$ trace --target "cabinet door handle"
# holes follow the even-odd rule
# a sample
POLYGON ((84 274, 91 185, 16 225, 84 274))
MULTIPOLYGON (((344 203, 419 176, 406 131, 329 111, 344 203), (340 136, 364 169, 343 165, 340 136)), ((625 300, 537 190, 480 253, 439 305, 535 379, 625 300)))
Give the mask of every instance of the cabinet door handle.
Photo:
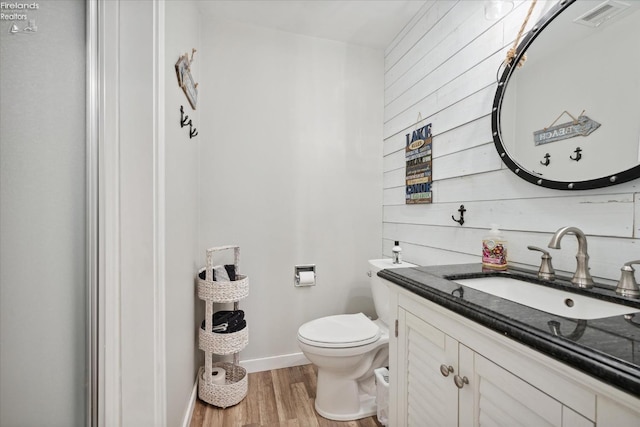
POLYGON ((448 377, 450 373, 452 373, 454 372, 454 368, 450 365, 448 366, 444 364, 443 364, 441 365, 440 366, 440 370, 441 374, 445 377, 448 377))
POLYGON ((454 382, 456 386, 460 389, 462 389, 463 388, 465 384, 469 384, 469 381, 467 377, 466 376, 462 377, 458 376, 460 375, 455 375, 454 378, 454 382))

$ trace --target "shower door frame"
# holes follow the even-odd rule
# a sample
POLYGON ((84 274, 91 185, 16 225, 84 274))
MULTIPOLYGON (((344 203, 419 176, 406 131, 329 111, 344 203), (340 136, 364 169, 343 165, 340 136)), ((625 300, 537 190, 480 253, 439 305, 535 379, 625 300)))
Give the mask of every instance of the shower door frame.
POLYGON ((98 0, 86 0, 86 7, 86 141, 86 236, 87 258, 86 337, 85 357, 86 369, 86 392, 85 425, 95 427, 101 424, 98 420, 99 400, 102 395, 98 388, 99 364, 101 359, 99 355, 99 304, 101 300, 99 296, 100 285, 99 274, 100 259, 101 255, 99 248, 99 159, 98 145, 99 137, 99 93, 98 42, 98 0))

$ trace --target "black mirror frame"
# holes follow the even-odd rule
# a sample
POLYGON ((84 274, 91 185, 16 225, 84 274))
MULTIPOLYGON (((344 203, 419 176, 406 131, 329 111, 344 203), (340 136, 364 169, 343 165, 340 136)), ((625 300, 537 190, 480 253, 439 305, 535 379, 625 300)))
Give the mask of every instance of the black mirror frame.
POLYGON ((605 187, 630 181, 640 177, 640 165, 631 168, 621 172, 595 179, 571 182, 567 181, 556 181, 542 178, 524 169, 510 157, 502 141, 500 119, 503 96, 509 81, 513 73, 517 68, 514 64, 518 64, 528 48, 546 26, 550 24, 553 20, 577 0, 561 0, 548 11, 525 36, 517 48, 515 57, 512 62, 513 66, 506 66, 500 78, 494 99, 492 111, 492 133, 495 146, 498 153, 505 165, 520 178, 542 187, 560 190, 585 190, 605 187))

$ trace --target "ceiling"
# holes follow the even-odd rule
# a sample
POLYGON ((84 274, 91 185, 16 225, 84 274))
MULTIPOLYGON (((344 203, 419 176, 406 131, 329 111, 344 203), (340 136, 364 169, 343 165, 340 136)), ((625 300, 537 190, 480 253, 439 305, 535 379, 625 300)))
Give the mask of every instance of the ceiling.
POLYGON ((202 12, 210 16, 279 30, 304 35, 339 41, 383 50, 389 45, 425 2, 425 0, 209 0, 197 2, 202 12))

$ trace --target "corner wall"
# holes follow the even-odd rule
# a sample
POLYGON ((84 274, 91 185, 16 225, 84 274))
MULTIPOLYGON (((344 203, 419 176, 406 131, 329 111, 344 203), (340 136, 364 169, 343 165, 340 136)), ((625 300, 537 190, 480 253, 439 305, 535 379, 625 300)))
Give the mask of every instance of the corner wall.
POLYGON ((374 315, 367 274, 367 260, 381 256, 382 152, 383 52, 341 43, 217 20, 207 16, 206 26, 202 21, 203 81, 201 85, 201 128, 207 135, 200 140, 200 261, 204 265, 204 250, 209 247, 231 244, 241 245, 240 269, 250 279, 250 295, 239 305, 245 310, 250 332, 249 345, 240 353, 243 361, 276 357, 300 352, 296 339, 298 327, 307 320, 332 314, 362 311, 374 315), (308 263, 317 265, 317 286, 304 288, 294 288, 294 265, 308 263))
MULTIPOLYGON (((198 115, 191 112, 183 93, 176 83, 175 63, 180 55, 198 47, 198 12, 194 2, 127 0, 100 2, 101 96, 101 199, 103 216, 101 233, 102 271, 101 349, 104 355, 101 362, 101 425, 116 426, 142 425, 165 426, 181 425, 188 410, 197 368, 194 319, 194 276, 197 265, 197 140, 190 140, 186 128, 180 128, 180 105, 184 104, 197 126, 198 115)), ((197 80, 197 61, 193 70, 197 80)))
POLYGON ((197 49, 190 69, 196 83, 207 80, 200 71, 204 52, 200 50, 198 1, 166 1, 165 20, 165 187, 165 226, 166 258, 165 266, 166 294, 166 396, 167 426, 181 425, 200 363, 201 356, 197 346, 197 332, 195 326, 195 308, 198 303, 195 293, 194 279, 198 266, 198 192, 201 185, 198 174, 198 153, 201 142, 206 139, 206 127, 201 125, 200 104, 193 110, 178 83, 175 71, 175 64, 180 56, 188 53, 190 57, 192 48, 197 49), (190 138, 190 127, 180 127, 180 105, 199 133, 195 138, 190 138))
MULTIPOLYGON (((491 110, 496 87, 496 72, 512 43, 529 8, 530 1, 516 2, 516 8, 499 22, 484 19, 483 2, 467 1, 429 1, 385 52, 384 196, 383 245, 385 254, 390 255, 393 240, 401 240, 406 261, 420 264, 447 264, 465 262, 480 262, 481 241, 491 223, 499 224, 509 242, 509 261, 538 267, 540 254, 527 250, 527 245, 546 247, 553 232, 566 225, 577 226, 588 235, 591 273, 594 277, 617 280, 621 264, 634 258, 637 248, 639 204, 637 198, 638 180, 604 189, 570 192, 540 188, 526 182, 504 167, 494 147, 491 130, 491 110), (413 130, 419 111, 428 123, 433 123, 433 204, 418 206, 404 204, 404 154, 405 134, 413 130), (465 223, 462 227, 450 219, 462 203, 466 208, 465 223)), ((553 251, 553 265, 559 270, 572 273, 575 269, 576 239, 570 236, 562 240, 562 250, 553 251)), ((539 2, 527 28, 531 28, 552 2, 539 2)))

